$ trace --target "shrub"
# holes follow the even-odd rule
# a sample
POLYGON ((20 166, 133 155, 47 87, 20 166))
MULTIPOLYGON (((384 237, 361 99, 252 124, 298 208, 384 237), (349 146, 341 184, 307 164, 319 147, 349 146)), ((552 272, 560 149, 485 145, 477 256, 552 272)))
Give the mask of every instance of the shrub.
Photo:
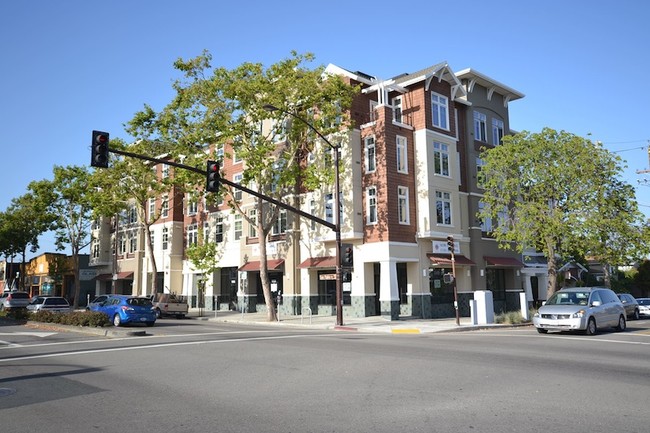
MULTIPOLYGON (((500 314, 495 317, 495 323, 502 324, 516 324, 527 323, 531 320, 524 320, 523 316, 520 311, 511 311, 509 312, 505 312, 500 314)), ((530 313, 528 317, 532 317, 532 313, 530 313)))
POLYGON ((44 311, 29 313, 29 319, 33 321, 52 323, 75 326, 103 327, 110 323, 106 314, 97 312, 85 311, 67 313, 63 313, 44 311))

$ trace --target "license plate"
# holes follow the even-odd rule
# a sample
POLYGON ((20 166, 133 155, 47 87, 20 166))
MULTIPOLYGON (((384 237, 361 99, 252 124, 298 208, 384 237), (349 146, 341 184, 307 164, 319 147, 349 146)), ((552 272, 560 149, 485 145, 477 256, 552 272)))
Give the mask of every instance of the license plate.
POLYGON ((148 319, 146 317, 142 317, 138 320, 142 321, 146 321, 148 319))

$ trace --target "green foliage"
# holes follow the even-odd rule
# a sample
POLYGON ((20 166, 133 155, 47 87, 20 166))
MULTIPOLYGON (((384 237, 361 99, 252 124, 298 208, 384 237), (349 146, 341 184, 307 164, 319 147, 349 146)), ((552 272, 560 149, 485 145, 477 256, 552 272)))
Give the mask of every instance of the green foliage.
POLYGON ((634 283, 636 287, 644 297, 650 297, 650 260, 645 260, 638 266, 638 272, 634 276, 634 283))
POLYGON ((556 288, 556 256, 566 256, 572 253, 596 257, 601 263, 611 265, 628 264, 631 259, 646 251, 647 230, 644 226, 630 187, 619 180, 622 170, 619 158, 605 150, 602 145, 564 131, 558 132, 545 127, 540 133, 521 132, 515 135, 504 137, 503 144, 483 151, 481 157, 484 163, 480 172, 482 186, 485 190, 482 209, 478 214, 479 218, 496 223, 492 233, 502 248, 514 248, 521 252, 526 248, 533 248, 544 253, 548 260, 549 278, 547 292, 549 296, 556 288))
POLYGON ((99 312, 81 311, 77 311, 70 313, 64 313, 45 311, 41 311, 37 312, 29 313, 29 320, 40 322, 51 323, 74 326, 99 327, 107 326, 110 322, 107 315, 99 312))
MULTIPOLYGON (((520 311, 510 311, 499 314, 495 316, 495 323, 500 324, 517 324, 528 323, 532 320, 525 320, 522 315, 520 311)), ((529 313, 529 317, 533 317, 535 310, 531 310, 529 313)))

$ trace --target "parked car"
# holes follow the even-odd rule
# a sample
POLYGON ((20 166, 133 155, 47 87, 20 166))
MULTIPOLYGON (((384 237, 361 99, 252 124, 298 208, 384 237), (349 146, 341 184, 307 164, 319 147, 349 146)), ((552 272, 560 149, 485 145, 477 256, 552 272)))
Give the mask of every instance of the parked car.
POLYGON ((639 306, 639 314, 643 316, 650 316, 650 298, 637 298, 638 308, 639 306))
POLYGON ((32 298, 31 302, 27 305, 27 309, 32 312, 45 311, 68 313, 72 311, 72 309, 69 303, 65 298, 57 296, 37 296, 32 298))
POLYGON ((582 331, 589 335, 594 335, 600 328, 613 327, 619 331, 624 331, 626 327, 626 316, 624 307, 620 300, 613 291, 604 287, 583 287, 581 288, 571 288, 563 289, 553 294, 539 309, 533 316, 533 323, 539 333, 546 333, 550 331, 582 331))
POLYGON ((101 304, 102 303, 108 299, 110 295, 106 294, 102 295, 100 295, 95 298, 86 306, 86 310, 90 310, 92 306, 101 304))
POLYGON ((153 308, 153 304, 149 298, 127 295, 109 295, 107 299, 103 302, 92 306, 89 310, 105 313, 115 326, 119 326, 131 323, 144 323, 148 326, 154 326, 156 319, 156 314, 153 308))
POLYGON ((618 293, 617 295, 621 301, 623 305, 628 319, 639 320, 639 306, 637 301, 632 295, 625 293, 618 293))
POLYGON ((22 308, 26 308, 29 303, 30 299, 29 294, 25 292, 19 291, 4 291, 0 296, 0 311, 4 310, 8 310, 22 308))

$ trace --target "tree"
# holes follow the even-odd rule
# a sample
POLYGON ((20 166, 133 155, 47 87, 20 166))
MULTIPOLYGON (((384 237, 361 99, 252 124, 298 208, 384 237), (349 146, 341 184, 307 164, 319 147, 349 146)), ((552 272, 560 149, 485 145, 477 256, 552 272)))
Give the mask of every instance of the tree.
MULTIPOLYGON (((148 294, 156 294, 156 286, 157 264, 154 256, 150 229, 152 225, 160 219, 163 200, 158 200, 153 213, 148 212, 150 200, 155 200, 165 194, 171 194, 174 185, 172 177, 160 177, 152 168, 152 162, 132 157, 115 157, 110 158, 109 168, 97 170, 93 173, 92 185, 99 193, 94 196, 93 207, 95 215, 99 217, 113 217, 133 207, 137 214, 137 223, 142 230, 145 237, 145 247, 148 252, 150 268, 148 294)), ((168 153, 170 146, 158 141, 144 140, 139 140, 128 146, 121 140, 115 139, 111 141, 111 149, 124 150, 141 155, 163 155, 168 153)))
MULTIPOLYGON (((480 173, 481 184, 484 188, 483 206, 478 215, 482 219, 490 219, 497 222, 493 228, 492 234, 502 248, 513 248, 521 252, 528 248, 533 248, 544 253, 548 263, 548 276, 547 297, 555 292, 557 275, 556 258, 574 252, 585 254, 596 250, 596 238, 606 226, 605 220, 594 209, 612 204, 606 198, 616 189, 611 180, 620 176, 619 158, 605 150, 600 144, 564 131, 559 132, 545 127, 540 133, 531 133, 527 131, 504 137, 502 145, 483 150, 481 157, 483 164, 480 173)), ((623 237, 624 220, 616 220, 616 215, 612 212, 610 223, 617 221, 615 226, 617 235, 623 237)), ((624 202, 633 198, 618 193, 617 200, 624 202)))
MULTIPOLYGON (((306 65, 313 60, 313 54, 299 55, 293 51, 292 56, 266 68, 260 63, 245 63, 231 70, 211 67, 211 56, 206 52, 193 59, 176 61, 175 67, 184 74, 184 79, 174 82, 175 98, 158 114, 148 105, 129 122, 131 135, 144 139, 153 138, 176 145, 174 156, 195 167, 205 167, 206 158, 216 159, 214 145, 227 143, 232 146, 235 154, 245 162, 242 184, 255 186, 260 193, 279 199, 295 193, 300 185, 314 189, 332 177, 332 164, 305 164, 308 153, 321 154, 320 161, 326 161, 326 149, 315 144, 312 132, 303 122, 293 122, 285 113, 290 112, 308 121, 323 134, 340 134, 343 138, 350 125, 347 112, 356 89, 344 83, 339 77, 323 76, 323 67, 309 69, 306 65), (264 110, 265 104, 271 104, 282 109, 272 114, 264 110)), ((248 223, 255 226, 259 241, 260 259, 260 276, 270 321, 276 319, 275 308, 271 294, 266 261, 266 239, 279 214, 279 208, 260 199, 256 200, 254 217, 243 211, 234 191, 230 188, 224 188, 224 199, 233 212, 240 213, 248 223)), ((185 186, 191 191, 204 182, 204 178, 191 172, 177 173, 185 186)), ((216 197, 209 197, 214 205, 216 197)))
POLYGON ((24 289, 26 276, 24 267, 28 247, 31 252, 36 252, 39 248, 38 238, 42 234, 47 232, 54 217, 40 203, 35 195, 30 192, 12 200, 11 204, 6 211, 0 215, 0 251, 6 257, 13 257, 21 253, 22 259, 21 274, 19 280, 19 286, 24 289))
POLYGON ((70 247, 74 273, 75 289, 73 304, 73 308, 78 308, 80 291, 79 262, 80 251, 90 243, 90 226, 92 222, 92 197, 95 192, 93 188, 88 188, 90 181, 90 174, 86 167, 76 166, 61 167, 56 165, 53 170, 54 180, 43 180, 30 183, 28 187, 38 202, 38 209, 54 217, 52 228, 55 232, 55 244, 59 250, 65 249, 66 244, 70 247))

